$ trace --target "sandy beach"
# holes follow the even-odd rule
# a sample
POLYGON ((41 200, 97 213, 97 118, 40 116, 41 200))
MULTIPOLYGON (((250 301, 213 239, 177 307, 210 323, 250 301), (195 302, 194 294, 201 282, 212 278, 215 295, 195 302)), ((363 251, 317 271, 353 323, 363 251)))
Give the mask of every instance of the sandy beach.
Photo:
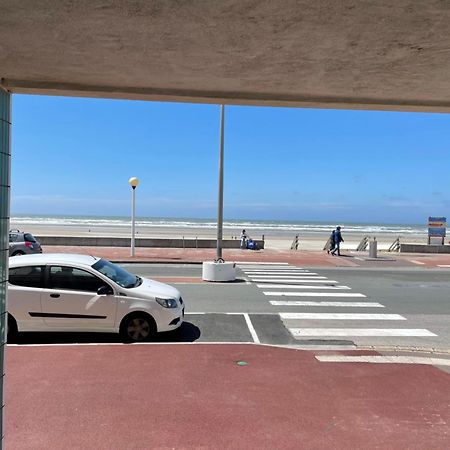
MULTIPOLYGON (((37 236, 83 236, 106 237, 126 237, 131 235, 130 227, 109 225, 97 226, 74 225, 68 224, 59 225, 53 224, 37 224, 29 223, 25 225, 15 222, 13 217, 10 225, 11 229, 17 228, 29 232, 37 236)), ((299 237, 299 245, 298 250, 309 250, 322 251, 332 230, 328 231, 304 231, 299 232, 282 230, 246 229, 251 238, 260 239, 264 236, 266 249, 289 250, 297 233, 299 237)), ((398 236, 402 243, 427 243, 427 237, 425 233, 400 235, 379 232, 371 234, 351 231, 347 231, 343 225, 342 232, 344 242, 340 248, 347 250, 354 250, 365 236, 370 236, 371 239, 376 238, 379 250, 387 250, 398 236)), ((136 225, 136 237, 147 238, 184 238, 214 239, 217 235, 216 228, 192 227, 187 228, 170 226, 164 227, 149 227, 136 225)), ((239 239, 241 228, 226 228, 223 232, 223 239, 239 239)))

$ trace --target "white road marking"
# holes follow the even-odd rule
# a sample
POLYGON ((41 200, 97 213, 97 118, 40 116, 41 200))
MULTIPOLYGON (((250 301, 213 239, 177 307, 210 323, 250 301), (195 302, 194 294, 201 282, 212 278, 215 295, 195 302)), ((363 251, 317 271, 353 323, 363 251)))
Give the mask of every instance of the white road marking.
POLYGON ((355 257, 353 258, 360 261, 364 261, 364 259, 359 257, 355 257))
POLYGON ((321 293, 313 292, 287 292, 267 291, 263 291, 263 294, 269 296, 278 296, 311 297, 366 297, 366 295, 359 293, 345 293, 325 292, 321 293))
POLYGON ((375 355, 357 356, 335 355, 316 355, 316 360, 323 362, 368 363, 383 363, 406 364, 420 364, 431 365, 450 366, 450 359, 439 358, 429 357, 431 358, 424 357, 402 356, 389 356, 375 355))
POLYGON ((294 337, 315 336, 325 337, 344 336, 352 336, 356 337, 360 336, 373 337, 400 337, 404 336, 409 337, 419 337, 438 336, 426 329, 378 329, 356 328, 290 328, 289 330, 294 337))
POLYGON ((381 314, 359 313, 279 313, 281 319, 286 320, 387 320, 391 321, 396 320, 407 320, 406 318, 398 314, 381 314))
POLYGON ((329 301, 269 301, 274 306, 313 306, 336 307, 369 307, 384 308, 385 306, 379 303, 375 302, 343 302, 335 301, 337 302, 329 301))
POLYGON ((322 276, 318 276, 318 274, 312 273, 308 274, 306 274, 296 275, 292 274, 288 275, 248 275, 249 278, 256 279, 272 278, 275 279, 275 278, 280 279, 304 279, 310 278, 315 279, 327 279, 327 277, 322 276))
POLYGON ((256 343, 260 343, 260 341, 250 319, 249 314, 245 313, 243 314, 253 340, 256 343))
MULTIPOLYGON (((316 345, 308 344, 304 345, 300 344, 296 344, 295 347, 296 349, 312 351, 316 351, 321 350, 319 351, 328 350, 356 350, 358 349, 356 345, 348 344, 324 345, 326 344, 320 345, 316 345)), ((301 342, 303 341, 299 341, 297 342, 301 342)))
POLYGON ((253 282, 258 283, 276 283, 280 284, 284 283, 288 284, 295 283, 311 283, 332 284, 336 284, 339 282, 335 280, 329 280, 323 279, 325 280, 311 279, 276 279, 270 278, 268 279, 256 279, 252 280, 253 282))
POLYGON ((292 289, 318 289, 343 290, 347 290, 351 289, 350 287, 346 286, 334 286, 312 285, 290 285, 284 284, 280 283, 282 284, 257 284, 257 287, 262 288, 277 288, 284 289, 282 288, 292 289))
POLYGON ((290 264, 286 262, 240 262, 235 264, 237 264, 237 266, 244 266, 253 265, 257 266, 264 265, 273 265, 277 266, 278 265, 283 266, 287 266, 290 264))
POLYGON ((444 268, 450 268, 450 265, 444 265, 446 264, 442 265, 437 265, 437 267, 444 268))
POLYGON ((411 260, 409 261, 415 264, 421 265, 425 265, 425 263, 420 261, 415 260, 411 260))
POLYGON ((299 275, 303 274, 307 275, 308 274, 313 274, 313 273, 307 270, 287 271, 254 271, 244 270, 243 272, 248 275, 292 275, 299 274, 299 275))

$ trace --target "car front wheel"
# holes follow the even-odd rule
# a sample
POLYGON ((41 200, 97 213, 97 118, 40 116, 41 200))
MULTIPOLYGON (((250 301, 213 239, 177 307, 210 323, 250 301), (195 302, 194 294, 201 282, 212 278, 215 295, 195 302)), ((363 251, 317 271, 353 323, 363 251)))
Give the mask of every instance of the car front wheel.
POLYGON ((156 332, 156 325, 152 317, 147 314, 143 313, 134 313, 125 317, 122 321, 120 328, 120 333, 123 339, 127 342, 141 342, 149 340, 156 332))

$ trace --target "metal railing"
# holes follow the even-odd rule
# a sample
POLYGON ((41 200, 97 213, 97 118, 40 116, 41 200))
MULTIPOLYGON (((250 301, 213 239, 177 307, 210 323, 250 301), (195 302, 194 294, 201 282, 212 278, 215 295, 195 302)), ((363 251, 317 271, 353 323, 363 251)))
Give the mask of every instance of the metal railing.
POLYGON ((398 237, 391 245, 388 250, 388 252, 399 252, 400 250, 400 237, 398 237))
POLYGON ((365 236, 361 241, 358 246, 357 245, 356 251, 366 251, 369 244, 369 242, 370 236, 365 236))

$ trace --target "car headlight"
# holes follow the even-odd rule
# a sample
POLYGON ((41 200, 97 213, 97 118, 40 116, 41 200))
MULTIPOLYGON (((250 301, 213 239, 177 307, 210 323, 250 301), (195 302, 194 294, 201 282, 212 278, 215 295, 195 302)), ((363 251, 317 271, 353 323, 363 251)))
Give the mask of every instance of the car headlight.
POLYGON ((166 308, 174 308, 178 307, 177 301, 174 299, 168 299, 160 298, 156 297, 155 300, 162 306, 166 308))

